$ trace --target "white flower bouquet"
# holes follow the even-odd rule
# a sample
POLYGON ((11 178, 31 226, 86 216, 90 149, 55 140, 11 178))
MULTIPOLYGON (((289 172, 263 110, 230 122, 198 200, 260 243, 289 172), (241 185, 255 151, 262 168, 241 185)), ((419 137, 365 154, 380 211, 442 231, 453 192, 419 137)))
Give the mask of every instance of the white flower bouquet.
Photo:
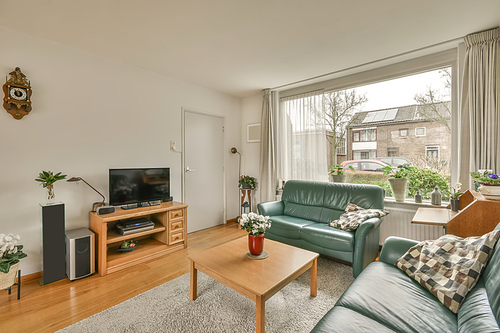
POLYGON ((255 236, 262 234, 269 228, 271 227, 271 221, 269 216, 265 216, 256 214, 256 213, 251 212, 248 214, 242 214, 240 219, 240 223, 241 229, 245 229, 250 235, 255 236))
POLYGON ((4 234, 0 234, 0 272, 7 273, 9 272, 11 266, 18 263, 20 259, 27 257, 26 253, 22 253, 23 245, 17 245, 18 241, 20 240, 20 236, 11 234, 6 235, 4 234))

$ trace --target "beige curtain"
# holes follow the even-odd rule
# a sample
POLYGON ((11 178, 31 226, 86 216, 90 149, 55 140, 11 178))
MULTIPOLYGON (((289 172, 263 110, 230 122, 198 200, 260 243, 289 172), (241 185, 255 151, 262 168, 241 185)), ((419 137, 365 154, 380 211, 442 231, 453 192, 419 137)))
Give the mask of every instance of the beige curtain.
POLYGON ((471 188, 471 184, 469 172, 481 169, 490 169, 500 174, 500 45, 500 28, 486 31, 465 36, 466 51, 465 55, 460 113, 461 117, 460 134, 460 153, 459 178, 465 188, 471 188))
POLYGON ((277 183, 276 172, 276 149, 274 120, 276 107, 276 92, 266 89, 263 93, 263 102, 261 120, 260 156, 260 175, 259 186, 260 202, 274 201, 276 197, 276 187, 277 183))

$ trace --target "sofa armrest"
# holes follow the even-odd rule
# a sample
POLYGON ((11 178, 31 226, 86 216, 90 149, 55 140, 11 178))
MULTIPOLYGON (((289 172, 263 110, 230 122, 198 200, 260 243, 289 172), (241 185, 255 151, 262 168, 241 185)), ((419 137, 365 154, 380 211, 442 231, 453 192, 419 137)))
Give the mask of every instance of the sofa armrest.
POLYGON ((376 217, 367 220, 360 224, 355 233, 355 240, 353 258, 353 272, 354 278, 358 276, 364 268, 378 256, 379 246, 380 225, 382 222, 382 218, 376 217))
POLYGON ((281 201, 272 201, 268 202, 264 202, 257 204, 257 206, 259 214, 266 216, 269 216, 284 215, 284 203, 281 201))
POLYGON ((379 261, 389 264, 394 265, 397 260, 401 257, 413 246, 419 243, 418 241, 394 236, 389 236, 385 241, 382 248, 379 261))

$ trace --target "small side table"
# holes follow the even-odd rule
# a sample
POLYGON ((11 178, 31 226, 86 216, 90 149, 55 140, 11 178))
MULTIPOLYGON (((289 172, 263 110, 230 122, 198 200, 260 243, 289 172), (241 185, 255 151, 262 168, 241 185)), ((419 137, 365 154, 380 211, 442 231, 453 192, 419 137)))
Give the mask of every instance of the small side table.
POLYGON ((250 207, 252 206, 251 197, 251 190, 252 192, 253 188, 240 188, 242 196, 241 197, 241 206, 246 201, 249 203, 250 207), (244 198, 248 198, 248 200, 244 200, 246 199, 244 198))
POLYGON ((447 231, 447 223, 459 212, 453 212, 449 209, 445 208, 429 207, 419 207, 412 220, 411 223, 418 224, 430 225, 441 226, 444 228, 445 234, 447 231))

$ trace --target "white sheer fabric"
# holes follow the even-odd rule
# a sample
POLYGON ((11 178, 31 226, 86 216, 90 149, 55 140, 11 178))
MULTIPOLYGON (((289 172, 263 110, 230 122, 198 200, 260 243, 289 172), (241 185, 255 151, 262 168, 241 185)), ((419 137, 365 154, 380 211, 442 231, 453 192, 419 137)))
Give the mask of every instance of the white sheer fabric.
POLYGON ((300 180, 309 180, 328 181, 327 144, 325 126, 318 126, 323 123, 321 112, 323 109, 323 91, 309 93, 280 99, 280 104, 277 122, 277 133, 278 143, 277 147, 278 177, 287 180, 293 179, 300 180))
POLYGON ((481 169, 489 169, 500 174, 500 51, 500 28, 465 36, 466 52, 464 66, 461 109, 460 158, 460 168, 459 175, 460 179, 465 186, 470 185, 470 179, 469 172, 481 169))

